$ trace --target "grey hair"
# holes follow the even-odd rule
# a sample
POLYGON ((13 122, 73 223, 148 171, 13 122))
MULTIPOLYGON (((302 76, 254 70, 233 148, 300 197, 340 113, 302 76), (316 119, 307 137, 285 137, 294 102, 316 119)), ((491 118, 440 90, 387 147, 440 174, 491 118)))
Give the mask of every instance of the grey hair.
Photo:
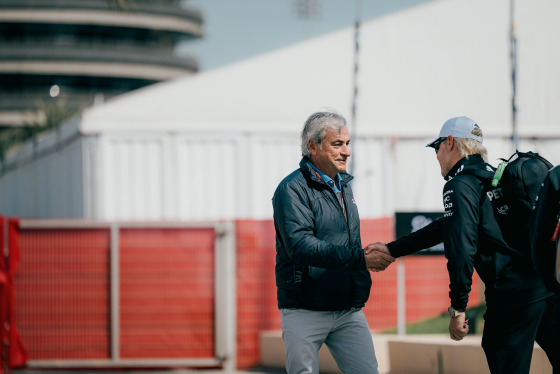
MULTIPOLYGON (((478 141, 473 139, 459 138, 455 138, 456 143, 460 152, 461 156, 468 159, 468 156, 474 154, 478 154, 482 157, 485 162, 488 162, 488 156, 486 147, 482 143, 478 141)), ((475 127, 472 131, 472 134, 478 136, 483 137, 482 131, 479 127, 475 127)))
POLYGON ((344 117, 337 113, 329 111, 317 112, 309 116, 304 125, 301 135, 301 149, 303 157, 310 157, 310 152, 308 148, 308 140, 312 140, 321 147, 321 144, 325 136, 327 129, 339 132, 348 125, 344 117))

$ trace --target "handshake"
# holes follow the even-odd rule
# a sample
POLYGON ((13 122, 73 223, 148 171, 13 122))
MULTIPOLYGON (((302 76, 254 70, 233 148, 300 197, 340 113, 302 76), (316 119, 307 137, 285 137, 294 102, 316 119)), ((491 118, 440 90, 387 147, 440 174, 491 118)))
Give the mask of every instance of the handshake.
POLYGON ((385 243, 376 242, 368 245, 364 250, 364 254, 366 266, 367 269, 373 272, 377 272, 385 270, 389 265, 395 261, 395 258, 391 256, 390 252, 388 248, 385 243))

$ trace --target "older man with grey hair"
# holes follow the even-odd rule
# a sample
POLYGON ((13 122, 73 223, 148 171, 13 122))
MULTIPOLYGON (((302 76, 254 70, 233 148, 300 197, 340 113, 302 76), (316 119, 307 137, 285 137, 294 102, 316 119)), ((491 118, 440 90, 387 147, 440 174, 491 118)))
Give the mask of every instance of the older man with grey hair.
POLYGON ((318 351, 324 342, 330 350, 340 369, 346 373, 378 373, 371 333, 364 314, 361 309, 370 296, 371 278, 368 268, 384 269, 395 260, 389 254, 373 250, 366 256, 361 245, 359 215, 349 182, 352 178, 345 170, 351 153, 349 149, 350 138, 344 117, 334 112, 318 112, 308 117, 301 134, 301 147, 303 156, 298 169, 286 177, 278 186, 273 196, 274 220, 276 235, 276 284, 286 356, 286 368, 288 373, 318 373, 318 351))

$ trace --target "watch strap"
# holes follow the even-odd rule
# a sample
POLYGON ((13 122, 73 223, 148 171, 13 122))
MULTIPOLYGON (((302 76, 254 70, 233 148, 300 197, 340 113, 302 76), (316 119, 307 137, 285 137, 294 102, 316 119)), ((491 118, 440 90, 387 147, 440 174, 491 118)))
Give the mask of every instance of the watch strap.
POLYGON ((448 313, 451 318, 453 318, 457 317, 462 314, 465 314, 465 311, 463 311, 457 310, 451 306, 449 306, 448 309, 448 313))

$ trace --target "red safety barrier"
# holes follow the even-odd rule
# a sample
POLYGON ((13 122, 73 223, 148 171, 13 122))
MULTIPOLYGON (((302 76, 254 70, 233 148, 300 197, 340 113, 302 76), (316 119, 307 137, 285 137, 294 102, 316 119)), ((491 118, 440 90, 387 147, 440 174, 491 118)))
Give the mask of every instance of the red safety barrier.
POLYGON ((86 229, 27 229, 19 231, 19 240, 15 241, 20 249, 22 258, 16 286, 18 306, 17 311, 18 323, 32 360, 59 359, 108 359, 110 350, 109 337, 110 326, 109 313, 109 252, 110 232, 106 229, 86 229))
POLYGON ((260 221, 256 220, 238 220, 236 223, 237 263, 237 365, 241 368, 246 368, 258 364, 259 356, 259 332, 265 330, 280 329, 280 318, 277 306, 275 279, 275 235, 274 226, 271 220, 260 221))
MULTIPOLYGON (((7 373, 8 369, 9 345, 9 329, 6 328, 5 324, 8 316, 7 311, 8 305, 8 278, 7 259, 4 253, 0 257, 0 320, 5 325, 1 328, 0 339, 0 355, 1 365, 0 369, 2 373, 7 373)), ((3 216, 0 216, 0 242, 4 250, 5 243, 5 234, 6 222, 3 216)))
MULTIPOLYGON (((0 257, 1 261, 0 266, 0 296, 1 300, 0 309, 0 317, 3 324, 2 333, 2 372, 6 373, 9 369, 23 367, 28 360, 29 356, 26 348, 19 334, 16 322, 15 311, 15 290, 14 279, 17 272, 19 261, 19 249, 17 245, 17 235, 18 219, 8 219, 8 242, 9 252, 4 251, 0 257)), ((2 235, 0 242, 3 246, 5 239, 5 218, 1 217, 0 224, 2 235)))
MULTIPOLYGON (((275 232, 272 220, 238 220, 236 224, 237 256, 237 361, 239 368, 246 368, 259 364, 259 333, 264 330, 280 330, 280 317, 277 306, 274 268, 275 264, 275 232)), ((402 259, 405 267, 406 313, 406 322, 410 323, 436 316, 446 311, 449 304, 448 291, 449 280, 446 265, 446 259, 442 256, 409 256, 402 259)), ((373 284, 369 300, 363 310, 373 331, 381 331, 395 328, 397 324, 397 282, 396 265, 392 264, 386 271, 372 274, 373 284)), ((361 221, 362 242, 364 246, 372 242, 387 242, 394 239, 394 222, 392 218, 366 219, 361 221)), ((472 288, 471 300, 476 301, 480 300, 479 279, 475 277, 472 288)))
POLYGON ((177 229, 163 228, 161 229, 121 229, 120 240, 120 318, 121 324, 120 345, 120 354, 122 359, 143 358, 182 358, 186 357, 209 358, 214 357, 214 340, 215 336, 214 315, 215 292, 214 261, 214 229, 177 229))
MULTIPOLYGON (((405 291, 406 323, 413 323, 445 313, 449 304, 449 279, 446 265, 448 261, 441 254, 434 256, 406 256, 398 260, 403 262, 405 277, 405 291)), ((381 331, 393 328, 397 325, 397 264, 392 264, 384 272, 372 273, 373 283, 370 298, 364 310, 372 330, 381 331)), ((373 242, 389 242, 395 239, 394 218, 382 218, 380 219, 366 219, 361 221, 362 245, 366 245, 373 242)), ((479 277, 474 275, 470 299, 475 305, 481 301, 480 282, 479 277)))
POLYGON ((111 303, 111 284, 118 281, 119 307, 117 352, 119 359, 140 359, 211 358, 215 356, 214 348, 215 332, 214 229, 139 228, 119 228, 119 279, 111 279, 110 229, 72 228, 27 228, 20 231, 18 244, 24 253, 17 285, 19 306, 17 312, 21 330, 32 360, 76 360, 103 359, 110 364, 112 350, 110 313, 111 303))
MULTIPOLYGON (((18 220, 9 220, 10 252, 8 271, 1 272, 7 263, 4 258, 0 268, 1 311, 10 329, 2 332, 9 335, 9 366, 14 367, 24 365, 28 356, 15 327, 15 316, 23 339, 29 351, 29 359, 43 362, 56 361, 104 360, 110 364, 115 348, 111 339, 111 280, 111 229, 79 226, 71 228, 18 228, 18 220), (15 286, 17 304, 14 315, 14 277, 19 262, 15 286)), ((121 360, 194 358, 209 359, 216 355, 215 304, 216 300, 215 247, 216 233, 213 228, 180 228, 173 227, 133 228, 119 227, 118 274, 118 355, 121 360)), ((259 364, 259 335, 262 330, 280 330, 280 318, 277 307, 275 279, 275 234, 272 220, 237 220, 236 225, 236 274, 237 368, 246 368, 259 364)), ((409 256, 404 258, 406 317, 408 323, 435 316, 445 311, 448 304, 448 276, 443 256, 409 256)), ((372 274, 373 284, 370 298, 364 310, 371 328, 378 332, 397 326, 397 267, 394 263, 386 271, 372 274)), ((362 241, 364 245, 376 241, 388 242, 394 238, 394 223, 392 218, 362 220, 362 241)), ((471 300, 480 300, 479 280, 475 279, 471 300)))

